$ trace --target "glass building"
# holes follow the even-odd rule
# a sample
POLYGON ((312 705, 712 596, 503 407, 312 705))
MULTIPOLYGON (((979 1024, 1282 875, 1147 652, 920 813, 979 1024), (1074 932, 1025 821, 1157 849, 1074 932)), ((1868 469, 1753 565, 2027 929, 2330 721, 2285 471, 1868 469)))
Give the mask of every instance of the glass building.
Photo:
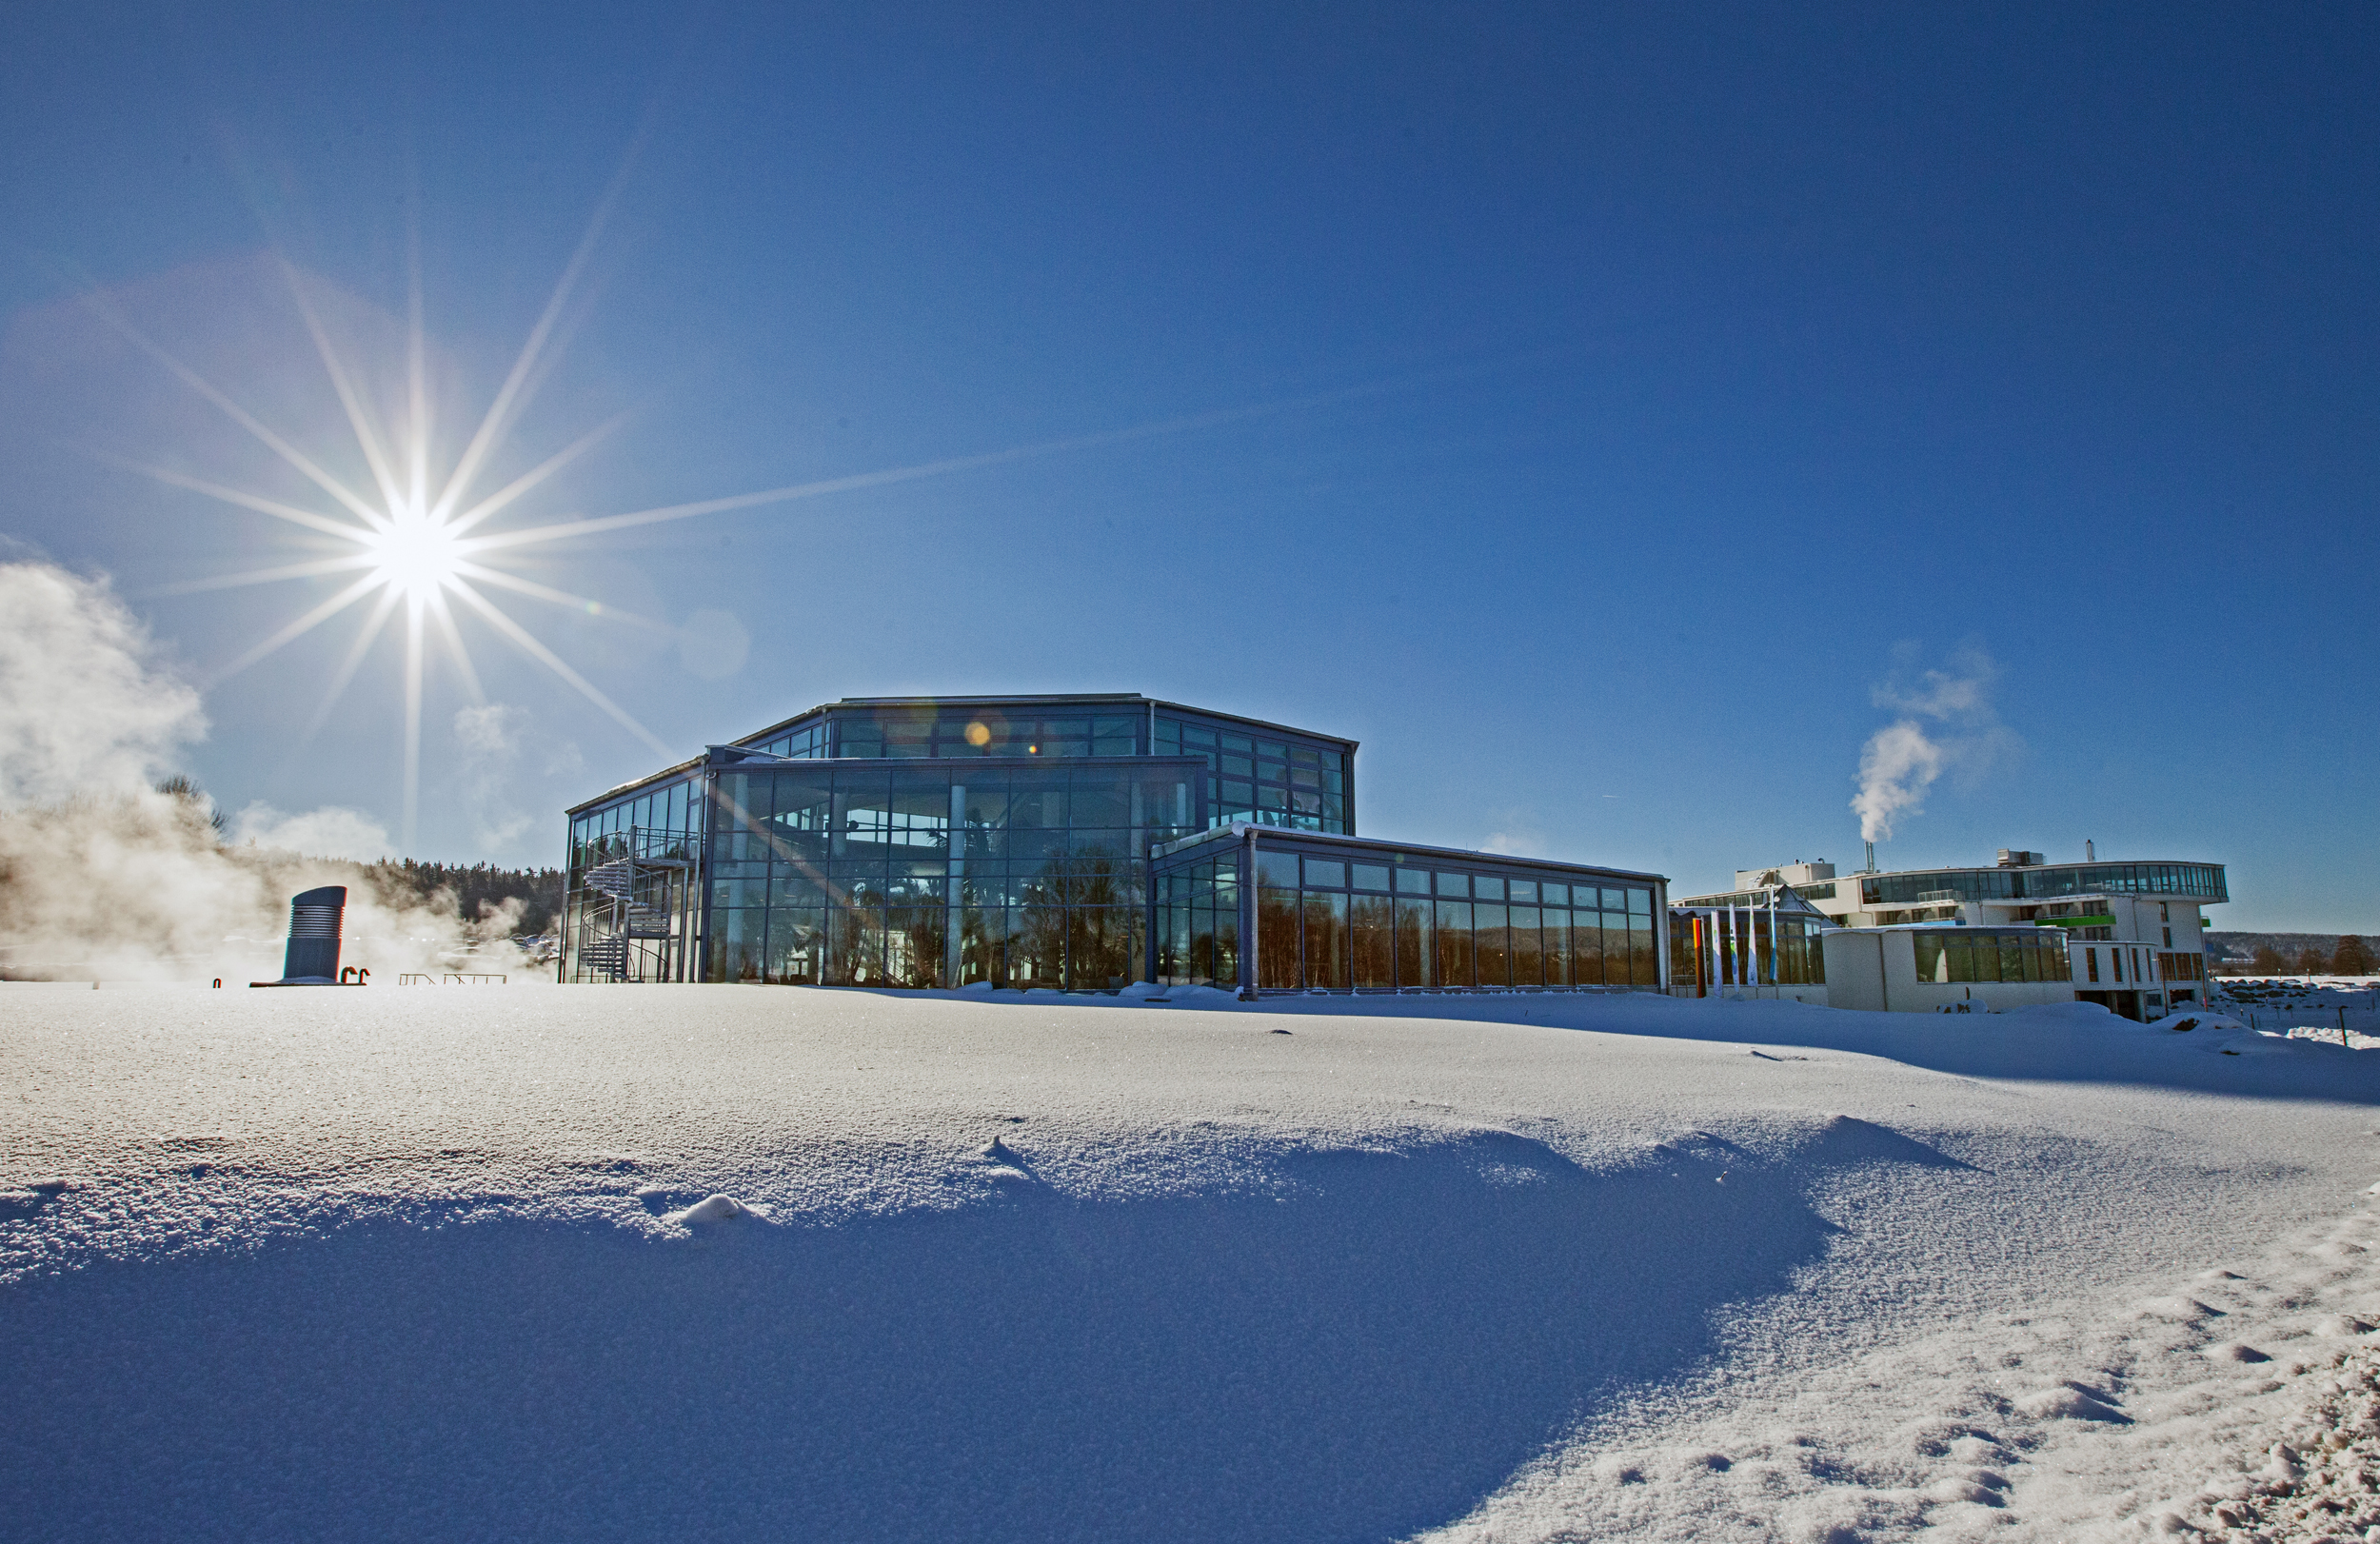
POLYGON ((1153 979, 1166 984, 1214 985, 1250 993, 1524 990, 1660 986, 1662 980, 1654 926, 1666 883, 1659 876, 1328 835, 1236 825, 1179 839, 1159 847, 1153 865, 1153 979))
POLYGON ((1355 742, 1134 695, 846 700, 820 707, 571 808, 561 977, 577 981, 729 981, 916 987, 973 985, 1109 991, 1137 980, 1195 981, 1257 991, 1528 988, 1657 984, 1663 963, 1651 929, 1663 905, 1660 877, 1359 841, 1354 828, 1355 742))
POLYGON ((1794 887, 1781 885, 1755 890, 1693 898, 1677 902, 1668 915, 1669 979, 1675 995, 1698 997, 1746 990, 1772 989, 1772 996, 1805 996, 1791 989, 1806 987, 1822 989, 1807 995, 1811 1000, 1824 1001, 1825 961, 1821 934, 1838 924, 1813 906, 1794 887))

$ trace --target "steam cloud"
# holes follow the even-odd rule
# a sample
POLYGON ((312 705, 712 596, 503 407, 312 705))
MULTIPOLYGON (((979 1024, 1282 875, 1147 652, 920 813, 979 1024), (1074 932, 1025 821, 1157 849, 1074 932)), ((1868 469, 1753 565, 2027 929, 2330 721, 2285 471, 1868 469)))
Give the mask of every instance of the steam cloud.
MULTIPOLYGON (((234 845, 225 846, 201 801, 154 791, 151 781, 207 730, 198 695, 103 581, 83 578, 45 563, 0 564, 0 967, 11 976, 242 981, 278 978, 290 895, 324 883, 348 886, 343 958, 392 981, 403 970, 433 971, 474 933, 508 928, 506 916, 467 929, 452 912, 334 857, 374 857, 387 850, 386 832, 357 811, 330 808, 290 816, 255 802, 234 818, 234 845)), ((526 960, 498 940, 469 969, 524 972, 526 960)))
POLYGON ((0 808, 75 797, 97 787, 144 786, 170 765, 182 744, 203 738, 207 728, 198 693, 165 665, 148 633, 105 585, 45 564, 0 564, 0 808))
POLYGON ((1948 669, 1915 670, 1916 645, 1904 643, 1895 647, 1894 674, 1872 694, 1875 705, 1897 711, 1899 718, 1869 738, 1859 757, 1859 790, 1850 805, 1860 818, 1863 841, 1891 839, 1896 819, 1922 813, 1924 794, 1945 772, 1971 782, 2021 749, 2021 740, 1998 722, 1990 696, 1999 669, 1981 648, 1967 644, 1951 654, 1948 669))

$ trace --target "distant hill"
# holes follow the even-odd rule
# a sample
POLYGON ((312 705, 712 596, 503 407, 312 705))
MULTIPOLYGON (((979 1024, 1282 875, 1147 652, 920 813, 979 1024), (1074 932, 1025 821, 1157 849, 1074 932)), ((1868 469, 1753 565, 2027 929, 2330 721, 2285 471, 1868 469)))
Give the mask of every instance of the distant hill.
MULTIPOLYGON (((2204 935, 2211 965, 2223 957, 2252 959, 2258 949, 2271 949, 2281 957, 2286 971, 2297 972, 2302 952, 2309 948, 2318 950, 2327 961, 2344 935, 2336 933, 2271 933, 2219 930, 2208 930, 2204 935)), ((2360 935, 2368 948, 2380 957, 2380 936, 2360 935)))

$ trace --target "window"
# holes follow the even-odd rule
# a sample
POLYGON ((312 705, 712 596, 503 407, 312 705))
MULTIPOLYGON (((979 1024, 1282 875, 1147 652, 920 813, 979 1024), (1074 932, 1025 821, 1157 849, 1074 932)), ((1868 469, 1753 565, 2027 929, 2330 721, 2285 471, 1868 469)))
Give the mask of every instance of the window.
MULTIPOLYGON (((1599 986, 1607 982, 1606 949, 1602 914, 1593 911, 1575 912, 1572 939, 1573 979, 1577 984, 1599 986)), ((1595 893, 1591 887, 1579 887, 1579 894, 1592 897, 1595 893)))
POLYGON ((1432 877, 1430 871, 1406 868, 1398 868, 1396 873, 1396 889, 1401 895, 1426 895, 1430 893, 1432 877))
POLYGON ((1440 988, 1467 988, 1473 984, 1473 960, 1472 908, 1469 902, 1441 900, 1437 902, 1434 928, 1435 953, 1433 978, 1440 988))
POLYGON ((1427 988, 1433 984, 1432 903, 1427 901, 1399 898, 1396 903, 1395 966, 1397 986, 1407 989, 1427 988))
POLYGON ((1299 859, 1295 854, 1259 848, 1258 857, 1258 881, 1261 886, 1294 889, 1299 885, 1299 859))
POLYGON ((1307 858, 1304 861, 1304 881, 1307 888, 1346 889, 1346 866, 1343 862, 1307 858))
POLYGON ((2085 951, 2088 980, 2092 983, 2097 983, 2100 980, 2098 958, 2096 948, 2087 948, 2085 951))
POLYGON ((1390 888, 1388 868, 1384 865, 1363 864, 1350 865, 1351 887, 1359 890, 1386 891, 1390 888))
POLYGON ((1482 987, 1504 987, 1512 984, 1511 962, 1507 909, 1502 903, 1483 903, 1473 906, 1474 955, 1477 983, 1482 987))
POLYGON ((1510 908, 1509 923, 1513 984, 1529 987, 1547 984, 1544 949, 1541 936, 1542 922, 1539 907, 1516 905, 1510 908))
POLYGON ((1259 890, 1258 921, 1258 986, 1266 989, 1293 989, 1302 985, 1299 959, 1298 892, 1267 887, 1259 890))
POLYGON ((1442 897, 1468 897, 1470 893, 1470 875, 1440 872, 1436 875, 1436 893, 1442 897))
MULTIPOLYGON (((1350 908, 1349 942, 1353 986, 1359 990, 1383 990, 1395 985, 1394 952, 1396 920, 1395 902, 1385 896, 1359 894, 1353 898, 1350 908)), ((1382 869, 1382 882, 1375 888, 1385 888, 1385 873, 1382 869)))
POLYGON ((1347 990, 1349 982, 1348 897, 1342 894, 1308 892, 1303 898, 1305 961, 1305 983, 1308 989, 1347 990))

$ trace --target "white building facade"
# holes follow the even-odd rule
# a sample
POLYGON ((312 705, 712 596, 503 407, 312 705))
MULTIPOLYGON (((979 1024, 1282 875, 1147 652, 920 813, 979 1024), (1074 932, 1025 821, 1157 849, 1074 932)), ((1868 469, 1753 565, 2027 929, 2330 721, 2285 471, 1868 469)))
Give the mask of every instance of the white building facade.
MULTIPOLYGON (((2124 1017, 2145 1020, 2206 1001, 2210 974, 2202 932, 2211 924, 2205 908, 2229 900, 2223 865, 2172 861, 2051 863, 2038 852, 2005 848, 1989 867, 1838 874, 1829 862, 1802 862, 1736 872, 1737 896, 1787 887, 1839 927, 1934 931, 1945 928, 2053 930, 2067 956, 2069 980, 2058 985, 2078 1000, 2098 1002, 2124 1017)), ((1938 949, 1920 961, 1914 942, 1894 954, 1908 952, 1909 985, 1959 989, 1958 1001, 1986 996, 1973 988, 1992 985, 1991 1000, 2032 1000, 2032 994, 2000 990, 2019 985, 2048 987, 2048 981, 1952 980, 1953 952, 1938 949), (1921 984, 1917 966, 1934 965, 1921 984)), ((1828 1001, 1838 1006, 1868 1006, 1847 1000, 1858 991, 1836 992, 1833 950, 1827 954, 1828 1001)))

